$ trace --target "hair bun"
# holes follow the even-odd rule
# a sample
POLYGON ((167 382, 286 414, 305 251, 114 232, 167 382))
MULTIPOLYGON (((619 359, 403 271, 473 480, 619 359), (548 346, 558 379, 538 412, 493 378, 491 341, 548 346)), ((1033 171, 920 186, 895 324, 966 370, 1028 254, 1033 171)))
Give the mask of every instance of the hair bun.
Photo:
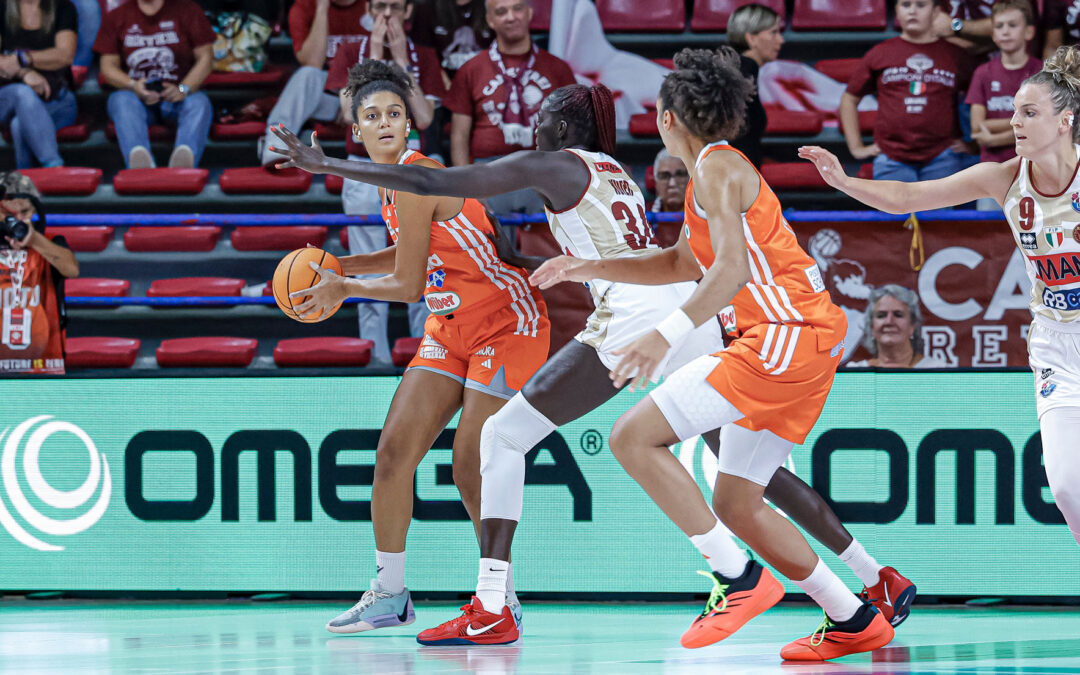
POLYGON ((1063 46, 1058 48, 1052 56, 1044 62, 1043 69, 1055 82, 1068 86, 1080 93, 1080 50, 1075 46, 1063 46))
POLYGON ((348 83, 346 87, 346 95, 353 96, 367 85, 377 81, 387 81, 407 92, 411 89, 411 80, 402 68, 396 64, 373 59, 367 59, 351 67, 348 74, 348 83))

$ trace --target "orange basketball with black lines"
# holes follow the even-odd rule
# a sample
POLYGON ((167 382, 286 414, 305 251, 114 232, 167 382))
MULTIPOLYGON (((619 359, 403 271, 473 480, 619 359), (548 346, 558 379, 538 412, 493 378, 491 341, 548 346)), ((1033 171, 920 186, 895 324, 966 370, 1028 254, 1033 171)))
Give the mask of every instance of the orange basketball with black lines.
POLYGON ((302 318, 293 307, 300 305, 310 296, 290 298, 290 293, 305 290, 319 283, 321 276, 312 269, 309 263, 313 262, 325 269, 331 270, 340 275, 342 274, 342 267, 339 260, 333 255, 318 248, 307 247, 295 250, 285 256, 276 267, 272 282, 273 295, 280 309, 292 319, 305 323, 313 323, 323 321, 337 312, 343 303, 339 303, 328 312, 302 318))

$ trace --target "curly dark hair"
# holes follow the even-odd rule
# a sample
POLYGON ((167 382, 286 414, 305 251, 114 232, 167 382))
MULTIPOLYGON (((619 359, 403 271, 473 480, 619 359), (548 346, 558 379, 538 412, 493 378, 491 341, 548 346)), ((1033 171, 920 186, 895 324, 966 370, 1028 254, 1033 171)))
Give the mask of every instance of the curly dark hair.
POLYGON ((377 92, 388 91, 399 96, 404 104, 407 116, 411 115, 408 104, 408 95, 412 87, 410 78, 398 64, 390 64, 377 60, 367 59, 350 68, 345 89, 347 95, 351 97, 351 107, 354 120, 358 121, 357 110, 365 98, 377 92))
POLYGON ((753 97, 755 83, 740 72, 740 55, 728 45, 714 50, 685 48, 674 56, 674 71, 667 75, 661 87, 659 97, 664 110, 671 110, 693 135, 708 141, 737 138, 745 123, 747 102, 753 97))

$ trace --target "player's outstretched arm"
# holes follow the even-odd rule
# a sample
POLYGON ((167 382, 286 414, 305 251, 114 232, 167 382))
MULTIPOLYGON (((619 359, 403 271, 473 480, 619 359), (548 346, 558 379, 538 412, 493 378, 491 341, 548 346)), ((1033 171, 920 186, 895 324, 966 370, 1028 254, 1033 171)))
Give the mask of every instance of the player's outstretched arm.
POLYGON ((676 246, 658 250, 652 253, 628 258, 589 260, 567 256, 558 256, 545 261, 530 277, 530 284, 546 289, 563 282, 586 282, 597 279, 645 285, 664 285, 684 281, 698 280, 702 275, 692 255, 684 232, 676 246))
POLYGON ((804 146, 799 148, 799 156, 813 162, 825 182, 834 188, 873 208, 892 214, 901 214, 955 206, 983 198, 991 198, 1001 203, 1015 174, 1019 159, 1015 158, 1003 164, 987 162, 981 163, 952 175, 941 179, 908 183, 896 181, 860 179, 848 176, 835 155, 817 146, 804 146))
POLYGON ((427 168, 414 165, 394 165, 327 158, 313 133, 311 146, 306 146, 290 131, 281 126, 270 127, 285 147, 273 147, 274 151, 286 155, 288 159, 277 166, 284 168, 296 167, 312 173, 329 173, 353 180, 412 194, 482 198, 525 189, 535 189, 554 209, 562 209, 570 206, 586 188, 589 180, 589 171, 582 162, 570 153, 529 151, 520 151, 492 162, 444 169, 427 168))

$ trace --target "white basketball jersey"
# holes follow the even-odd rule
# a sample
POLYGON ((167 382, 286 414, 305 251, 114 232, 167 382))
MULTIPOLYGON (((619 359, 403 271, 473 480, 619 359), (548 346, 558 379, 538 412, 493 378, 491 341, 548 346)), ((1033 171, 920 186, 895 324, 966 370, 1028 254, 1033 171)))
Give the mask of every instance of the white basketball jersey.
MULTIPOLYGON (((645 200, 638 186, 615 159, 606 154, 575 149, 566 149, 584 163, 590 174, 589 184, 577 202, 569 208, 558 212, 546 210, 551 232, 565 254, 575 257, 594 260, 639 255, 658 248, 647 220, 645 200)), ((595 280, 588 284, 595 304, 599 307, 600 301, 612 282, 595 280)))
MULTIPOLYGON (((1022 157, 1017 175, 1006 196, 1004 211, 1016 242, 1025 257, 1026 267, 1032 286, 1030 309, 1035 316, 1063 324, 1074 324, 1080 330, 1080 215, 1080 179, 1075 173, 1068 187, 1061 193, 1054 195, 1043 194, 1033 185, 1030 162, 1022 157)), ((1080 145, 1076 152, 1080 160, 1080 145)))

